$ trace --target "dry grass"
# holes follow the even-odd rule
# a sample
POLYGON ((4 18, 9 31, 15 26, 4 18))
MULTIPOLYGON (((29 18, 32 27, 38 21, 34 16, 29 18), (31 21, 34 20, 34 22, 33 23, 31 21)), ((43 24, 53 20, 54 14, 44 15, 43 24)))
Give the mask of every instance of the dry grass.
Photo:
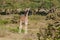
MULTIPOLYGON (((29 15, 29 19, 28 30, 28 34, 22 34, 24 33, 21 34, 18 33, 19 29, 18 26, 19 28, 19 22, 18 23, 14 23, 2 24, 0 26, 0 40, 38 40, 37 37, 37 33, 38 33, 40 28, 43 27, 43 28, 47 28, 48 24, 48 23, 53 24, 54 23, 53 20, 45 20, 46 16, 35 15, 31 15, 30 17, 29 15), (1 39, 1 37, 2 37, 2 38, 1 39)), ((14 15, 10 16, 11 15, 7 16, 8 19, 9 18, 7 21, 11 21, 9 20, 11 19, 15 16, 17 15, 12 16, 14 15)), ((5 21, 6 19, 6 17, 5 17, 5 16, 1 16, 0 20, 1 18, 3 19, 5 18, 5 21), (3 18, 2 17, 4 17, 4 18, 3 18)), ((16 16, 19 17, 19 15, 16 16)), ((19 20, 19 18, 17 19, 19 20)), ((22 31, 24 32, 24 30, 22 31)), ((48 40, 47 38, 46 40, 48 40)))

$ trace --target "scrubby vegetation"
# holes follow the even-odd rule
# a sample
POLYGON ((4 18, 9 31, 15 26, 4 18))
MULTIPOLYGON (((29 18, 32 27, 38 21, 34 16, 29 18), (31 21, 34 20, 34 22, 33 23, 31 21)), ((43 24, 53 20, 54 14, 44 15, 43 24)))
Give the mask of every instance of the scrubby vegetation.
MULTIPOLYGON (((19 26, 20 25, 19 22, 20 22, 20 15, 19 15, 19 12, 16 12, 16 10, 14 10, 19 8, 22 9, 22 10, 25 9, 27 7, 31 8, 31 12, 33 10, 32 15, 29 15, 29 24, 28 24, 28 31, 29 33, 26 35, 23 34, 24 38, 21 39, 24 39, 26 36, 27 38, 25 40, 60 40, 60 5, 59 5, 60 3, 59 2, 60 2, 60 0, 0 0, 0 37, 5 37, 6 35, 10 33, 16 34, 15 33, 18 34, 19 31, 19 26), (42 13, 42 14, 40 12, 37 12, 35 13, 35 11, 34 11, 36 8, 41 8, 42 7, 42 8, 48 9, 49 11, 47 13, 46 15, 42 13), (12 9, 13 11, 8 13, 13 13, 8 15, 6 15, 6 12, 3 11, 2 13, 1 13, 1 10, 3 10, 3 9, 12 9), (51 12, 51 10, 49 10, 49 9, 51 9, 53 6, 56 10, 54 12, 51 12), (1 14, 3 14, 1 15, 1 14), (32 33, 30 34, 30 33, 32 33), (27 35, 29 35, 27 36, 27 35), (35 36, 37 36, 35 37, 35 36), (38 29, 38 30, 37 30, 38 29)), ((22 29, 22 33, 24 33, 24 28, 22 29)), ((21 36, 19 36, 20 38, 21 36)), ((46 13, 46 12, 45 12, 46 13)), ((19 34, 20 35, 20 34, 19 34)), ((8 35, 9 36, 9 35, 8 35)), ((16 39, 15 40, 16 40, 16 39)))

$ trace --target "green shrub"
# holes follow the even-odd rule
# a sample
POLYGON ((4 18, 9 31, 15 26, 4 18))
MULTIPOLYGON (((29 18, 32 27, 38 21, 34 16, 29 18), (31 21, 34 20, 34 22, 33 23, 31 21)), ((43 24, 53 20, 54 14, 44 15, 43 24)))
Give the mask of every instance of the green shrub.
POLYGON ((5 24, 9 22, 6 20, 0 20, 0 24, 5 24))

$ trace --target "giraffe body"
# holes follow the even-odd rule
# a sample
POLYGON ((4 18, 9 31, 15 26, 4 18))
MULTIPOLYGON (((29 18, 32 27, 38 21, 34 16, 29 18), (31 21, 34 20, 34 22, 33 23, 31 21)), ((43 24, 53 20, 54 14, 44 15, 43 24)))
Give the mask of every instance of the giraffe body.
POLYGON ((20 24, 19 29, 19 33, 21 33, 23 25, 23 22, 25 24, 24 28, 25 26, 25 34, 27 34, 27 30, 28 22, 28 11, 26 11, 25 14, 21 15, 20 18, 20 24))

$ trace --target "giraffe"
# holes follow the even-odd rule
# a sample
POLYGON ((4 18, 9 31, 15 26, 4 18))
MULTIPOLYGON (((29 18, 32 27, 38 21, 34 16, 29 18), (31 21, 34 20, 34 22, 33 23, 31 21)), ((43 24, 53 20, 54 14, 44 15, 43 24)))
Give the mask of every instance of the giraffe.
POLYGON ((23 25, 23 23, 26 25, 24 26, 25 28, 24 27, 25 33, 26 34, 27 34, 27 30, 28 24, 28 18, 29 8, 27 8, 24 10, 24 14, 20 16, 20 24, 19 29, 19 33, 21 33, 23 25))

